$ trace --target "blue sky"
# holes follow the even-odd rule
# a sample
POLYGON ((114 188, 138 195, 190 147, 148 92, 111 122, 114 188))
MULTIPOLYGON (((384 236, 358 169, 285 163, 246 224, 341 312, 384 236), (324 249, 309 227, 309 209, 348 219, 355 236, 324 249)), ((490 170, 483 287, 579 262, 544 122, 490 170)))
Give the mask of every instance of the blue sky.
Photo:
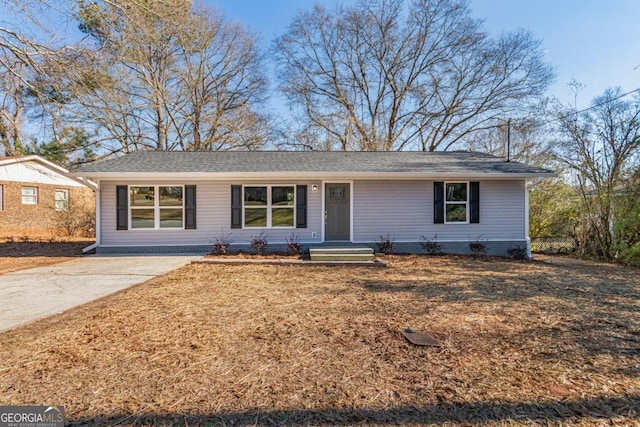
MULTIPOLYGON (((549 63, 557 70, 557 80, 548 93, 555 96, 565 103, 573 103, 573 98, 566 84, 573 78, 586 85, 577 100, 579 108, 588 106, 593 97, 600 95, 608 87, 620 86, 626 92, 640 88, 640 0, 470 0, 473 16, 484 19, 486 31, 495 34, 520 28, 531 30, 537 38, 542 39, 549 63)), ((275 36, 283 32, 298 11, 310 9, 315 2, 329 7, 339 3, 334 0, 209 0, 206 2, 219 6, 229 18, 241 22, 259 34, 264 44, 269 45, 275 36)), ((341 3, 354 3, 348 0, 341 3)))

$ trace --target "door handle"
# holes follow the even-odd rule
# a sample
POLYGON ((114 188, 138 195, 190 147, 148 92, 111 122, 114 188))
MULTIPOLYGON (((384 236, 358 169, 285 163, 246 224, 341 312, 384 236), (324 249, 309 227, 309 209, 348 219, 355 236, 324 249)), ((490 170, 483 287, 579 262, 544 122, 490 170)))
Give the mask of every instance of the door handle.
POLYGON ((325 209, 324 218, 324 220, 325 226, 328 222, 328 213, 325 209))

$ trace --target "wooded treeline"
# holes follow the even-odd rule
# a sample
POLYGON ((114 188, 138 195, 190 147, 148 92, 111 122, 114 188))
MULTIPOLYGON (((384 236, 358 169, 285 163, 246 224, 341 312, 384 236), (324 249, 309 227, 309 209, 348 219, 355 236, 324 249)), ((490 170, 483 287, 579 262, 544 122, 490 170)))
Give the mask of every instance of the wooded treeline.
POLYGON ((553 78, 553 68, 545 62, 539 41, 530 32, 518 31, 491 38, 471 14, 466 0, 388 0, 364 1, 350 7, 323 8, 319 6, 298 15, 270 46, 260 42, 251 30, 229 20, 215 7, 186 0, 29 0, 3 0, 4 15, 13 17, 0 27, 0 72, 3 96, 0 138, 4 152, 10 155, 33 151, 75 162, 118 152, 142 150, 316 149, 347 150, 441 150, 465 148, 466 140, 478 132, 495 127, 502 118, 524 114, 540 100, 553 78), (268 98, 278 91, 289 103, 292 114, 269 110, 268 98), (52 30, 51 19, 66 31, 52 30))
MULTIPOLYGON (((547 98, 546 90, 555 78, 552 65, 547 63, 538 38, 523 29, 492 37, 472 15, 467 0, 363 0, 351 6, 316 6, 297 15, 283 33, 271 41, 260 40, 252 30, 227 18, 221 10, 209 4, 185 0, 0 0, 3 21, 0 25, 0 155, 40 154, 66 167, 136 150, 249 150, 272 149, 317 150, 477 150, 506 157, 507 133, 511 141, 510 158, 558 170, 558 178, 534 183, 531 191, 532 237, 572 236, 583 254, 640 263, 639 99, 623 95, 620 88, 609 89, 584 110, 547 98), (287 110, 273 108, 268 100, 278 95, 287 101, 287 110)), ((578 96, 580 84, 572 83, 578 96)))

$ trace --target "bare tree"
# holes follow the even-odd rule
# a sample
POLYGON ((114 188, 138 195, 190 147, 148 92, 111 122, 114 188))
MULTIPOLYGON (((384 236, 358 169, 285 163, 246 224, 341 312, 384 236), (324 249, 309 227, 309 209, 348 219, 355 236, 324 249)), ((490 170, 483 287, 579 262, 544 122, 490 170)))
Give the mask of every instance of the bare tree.
POLYGON ((190 1, 146 2, 128 0, 116 2, 107 1, 81 2, 79 12, 81 28, 90 35, 95 44, 95 51, 68 75, 71 95, 78 105, 76 118, 94 123, 104 137, 121 146, 121 151, 190 149, 207 150, 258 147, 265 141, 265 116, 257 110, 266 86, 256 39, 240 26, 226 21, 223 15, 205 7, 193 8, 190 1))
POLYGON ((342 150, 396 150, 411 148, 431 151, 451 148, 465 136, 494 124, 492 120, 497 116, 503 116, 543 93, 553 78, 553 70, 543 62, 539 42, 526 32, 507 33, 494 40, 482 31, 480 21, 472 19, 465 0, 418 0, 408 3, 402 0, 374 0, 349 8, 338 7, 333 13, 317 5, 312 11, 300 14, 291 24, 286 34, 275 40, 275 51, 279 67, 280 89, 301 112, 311 128, 321 128, 333 141, 333 147, 342 150))
POLYGON ((629 179, 640 165, 640 98, 628 102, 621 98, 622 91, 618 88, 608 90, 601 96, 594 99, 590 108, 581 112, 564 109, 558 113, 559 130, 562 137, 558 146, 559 154, 558 158, 574 172, 580 189, 586 224, 581 242, 583 251, 592 255, 613 259, 616 237, 613 232, 615 206, 620 203, 615 199, 627 189, 629 179))
POLYGON ((550 166, 554 161, 552 145, 548 143, 548 137, 543 122, 532 118, 526 119, 514 119, 502 120, 493 127, 475 132, 468 136, 460 145, 472 151, 477 151, 491 154, 499 157, 508 158, 513 161, 542 166, 550 166))
POLYGON ((59 24, 69 17, 70 8, 65 9, 66 2, 62 1, 51 2, 47 0, 2 0, 0 4, 0 15, 8 17, 0 25, 0 141, 5 155, 19 155, 24 152, 25 146, 24 124, 32 107, 44 105, 43 94, 37 88, 34 82, 45 77, 50 64, 58 60, 61 54, 75 48, 60 42, 60 37, 55 31, 56 26, 50 23, 55 18, 59 24))
POLYGON ((262 57, 256 45, 256 39, 237 24, 227 23, 222 15, 214 10, 203 8, 194 16, 190 31, 181 33, 181 81, 182 85, 180 97, 183 103, 172 118, 183 149, 212 150, 260 147, 267 139, 268 124, 266 116, 257 112, 254 106, 262 102, 266 84, 263 69, 262 57))
POLYGON ((26 65, 19 61, 6 51, 4 47, 0 46, 0 144, 5 155, 12 156, 22 154, 23 148, 22 126, 25 109, 25 87, 22 82, 22 78, 26 65))

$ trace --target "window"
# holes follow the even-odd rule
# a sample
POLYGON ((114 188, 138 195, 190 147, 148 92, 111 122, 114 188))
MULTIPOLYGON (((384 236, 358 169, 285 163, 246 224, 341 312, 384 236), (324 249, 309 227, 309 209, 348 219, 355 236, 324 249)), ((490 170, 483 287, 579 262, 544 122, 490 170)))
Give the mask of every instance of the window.
POLYGON ((69 191, 65 189, 55 189, 55 211, 64 211, 68 209, 69 205, 69 191))
POLYGON ((480 181, 464 182, 453 182, 447 183, 434 181, 434 197, 433 202, 434 212, 433 216, 434 224, 442 224, 446 223, 455 224, 476 224, 480 222, 480 181))
POLYGON ((246 186, 244 189, 244 227, 295 227, 295 186, 246 186))
POLYGON ((22 199, 22 204, 32 204, 34 205, 38 203, 38 192, 36 187, 22 187, 22 193, 21 191, 22 199))
POLYGON ((445 183, 445 223, 464 223, 468 222, 468 183, 445 183))
POLYGON ((132 186, 129 188, 131 229, 143 228, 141 229, 183 228, 184 205, 183 200, 183 186, 132 186))

